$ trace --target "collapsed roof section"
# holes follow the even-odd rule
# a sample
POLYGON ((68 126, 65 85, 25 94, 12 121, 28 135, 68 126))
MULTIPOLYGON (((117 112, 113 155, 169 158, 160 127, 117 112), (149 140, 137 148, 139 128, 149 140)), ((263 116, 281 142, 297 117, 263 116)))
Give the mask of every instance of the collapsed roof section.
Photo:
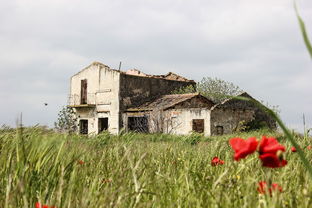
MULTIPOLYGON (((167 110, 167 109, 175 107, 177 105, 182 104, 187 101, 191 101, 193 98, 195 103, 200 104, 201 107, 208 107, 208 108, 212 107, 215 103, 203 96, 198 93, 192 93, 188 94, 175 94, 165 95, 161 96, 154 100, 150 102, 148 102, 134 108, 130 108, 126 110, 129 111, 151 111, 156 109, 167 110)), ((190 104, 188 107, 192 107, 190 104)))

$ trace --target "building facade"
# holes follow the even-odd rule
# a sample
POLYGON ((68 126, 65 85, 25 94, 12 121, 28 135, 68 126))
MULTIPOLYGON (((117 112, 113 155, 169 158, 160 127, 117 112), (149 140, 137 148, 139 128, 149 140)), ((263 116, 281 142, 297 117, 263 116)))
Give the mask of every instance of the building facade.
MULTIPOLYGON (((171 72, 165 75, 149 75, 134 69, 126 71, 115 70, 99 62, 95 62, 71 77, 70 84, 69 106, 74 109, 78 118, 79 133, 84 134, 97 134, 105 130, 117 135, 122 129, 129 131, 147 132, 152 133, 157 132, 179 134, 187 134, 193 131, 194 132, 202 133, 206 136, 231 133, 240 129, 241 125, 245 125, 251 123, 263 123, 270 128, 276 128, 275 121, 251 102, 235 99, 228 99, 221 103, 217 104, 197 93, 183 94, 172 94, 173 91, 190 85, 195 87, 196 83, 192 80, 187 79, 171 72)), ((240 96, 250 97, 246 92, 240 96)))
POLYGON ((128 109, 150 101, 162 95, 171 93, 173 90, 196 84, 193 80, 189 80, 173 73, 169 73, 165 75, 148 75, 136 70, 130 70, 126 72, 113 69, 99 62, 95 62, 90 65, 71 77, 70 82, 70 93, 68 101, 69 106, 75 109, 79 123, 79 132, 85 134, 96 134, 104 130, 108 130, 110 132, 115 134, 119 132, 124 126, 122 118, 123 113, 128 109))

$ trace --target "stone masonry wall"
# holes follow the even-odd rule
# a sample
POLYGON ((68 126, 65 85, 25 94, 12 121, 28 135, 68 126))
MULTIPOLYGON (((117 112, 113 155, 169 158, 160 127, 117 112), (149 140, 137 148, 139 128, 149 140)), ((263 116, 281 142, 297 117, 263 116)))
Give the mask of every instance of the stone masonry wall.
POLYGON ((190 85, 194 85, 195 87, 195 82, 187 82, 171 80, 149 77, 144 77, 136 76, 125 74, 120 74, 120 110, 122 111, 128 108, 134 107, 154 99, 158 96, 168 94, 174 90, 183 87, 190 85))
POLYGON ((276 129, 276 123, 273 118, 260 108, 250 101, 240 100, 236 99, 232 99, 212 109, 211 116, 211 131, 212 135, 217 135, 217 126, 223 126, 223 133, 226 134, 233 133, 233 131, 237 130, 243 125, 248 127, 252 122, 254 126, 260 125, 267 127, 271 129, 276 129))

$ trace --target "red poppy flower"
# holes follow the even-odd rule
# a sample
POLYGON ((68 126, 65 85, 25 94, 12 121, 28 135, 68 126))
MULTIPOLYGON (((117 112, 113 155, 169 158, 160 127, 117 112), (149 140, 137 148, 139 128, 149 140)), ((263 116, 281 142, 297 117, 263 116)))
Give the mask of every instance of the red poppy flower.
POLYGON ((269 190, 270 195, 271 195, 273 191, 277 191, 281 192, 283 191, 281 186, 275 183, 272 184, 270 188, 267 187, 267 183, 265 181, 261 181, 258 184, 258 186, 257 191, 261 194, 265 194, 267 190, 268 192, 269 190))
POLYGON ((287 161, 282 159, 278 154, 278 152, 283 152, 285 151, 285 147, 283 145, 279 144, 277 140, 274 138, 268 138, 264 136, 263 136, 261 142, 260 140, 259 148, 259 152, 260 156, 259 157, 261 160, 264 167, 276 168, 285 166, 287 163, 287 161))
POLYGON ((260 142, 259 147, 259 151, 260 155, 262 154, 269 153, 276 154, 279 150, 284 152, 285 151, 285 147, 283 145, 279 144, 277 140, 275 138, 271 137, 272 138, 268 138, 265 136, 263 136, 260 142))
POLYGON ((285 166, 287 163, 287 161, 279 158, 278 157, 276 154, 269 153, 263 154, 258 157, 261 159, 263 167, 264 166, 265 167, 276 168, 285 166))
MULTIPOLYGON (((49 206, 47 205, 42 205, 38 202, 35 203, 35 208, 49 208, 49 206)), ((50 208, 57 208, 55 206, 51 206, 50 208)))
POLYGON ((224 164, 224 161, 219 159, 218 157, 214 157, 211 161, 211 165, 213 166, 222 165, 224 164))
POLYGON ((248 155, 251 154, 256 151, 258 144, 258 142, 255 137, 252 137, 245 140, 241 138, 233 138, 229 140, 229 142, 232 148, 235 152, 234 159, 237 161, 244 158, 248 155))
POLYGON ((77 164, 83 165, 84 163, 84 161, 80 160, 76 161, 79 163, 77 164))
POLYGON ((312 147, 310 145, 306 147, 308 148, 306 149, 311 150, 312 147))
POLYGON ((291 147, 291 151, 294 152, 296 152, 297 151, 295 147, 291 147))

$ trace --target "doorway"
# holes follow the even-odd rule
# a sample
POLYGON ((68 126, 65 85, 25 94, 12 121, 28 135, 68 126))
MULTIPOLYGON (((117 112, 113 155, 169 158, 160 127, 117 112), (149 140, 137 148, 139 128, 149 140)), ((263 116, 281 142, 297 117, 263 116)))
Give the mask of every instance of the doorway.
POLYGON ((108 129, 108 118, 98 118, 98 133, 102 133, 101 132, 108 129))
POLYGON ((79 122, 80 134, 88 134, 88 120, 86 119, 81 119, 79 122))

